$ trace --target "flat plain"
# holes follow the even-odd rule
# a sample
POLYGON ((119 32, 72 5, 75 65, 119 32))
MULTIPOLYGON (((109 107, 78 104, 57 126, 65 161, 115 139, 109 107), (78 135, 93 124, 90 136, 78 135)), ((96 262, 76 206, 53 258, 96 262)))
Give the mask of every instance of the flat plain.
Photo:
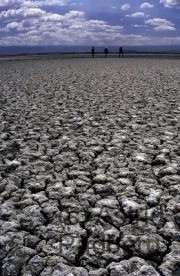
POLYGON ((92 58, 40 58, 36 59, 6 58, 0 60, 0 221, 0 275, 5 276, 49 276, 162 276, 180 276, 180 100, 180 59, 172 58, 104 58, 100 59, 92 58))

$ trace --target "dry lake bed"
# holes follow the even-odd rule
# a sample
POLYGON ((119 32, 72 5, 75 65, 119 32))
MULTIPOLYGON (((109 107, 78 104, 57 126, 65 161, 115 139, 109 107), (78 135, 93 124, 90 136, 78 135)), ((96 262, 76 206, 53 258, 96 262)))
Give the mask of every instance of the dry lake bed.
POLYGON ((162 58, 142 58, 111 58, 93 59, 89 58, 22 60, 0 59, 0 240, 0 275, 5 276, 125 276, 180 276, 180 96, 180 59, 162 58))

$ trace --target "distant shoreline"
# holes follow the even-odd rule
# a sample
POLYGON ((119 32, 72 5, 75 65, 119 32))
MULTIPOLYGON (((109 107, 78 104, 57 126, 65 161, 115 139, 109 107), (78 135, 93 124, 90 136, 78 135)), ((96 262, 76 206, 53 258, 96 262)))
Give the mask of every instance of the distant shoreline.
MULTIPOLYGON (((18 54, 0 54, 0 60, 14 60, 12 61, 19 60, 27 60, 56 59, 63 59, 84 58, 92 58, 92 57, 91 53, 20 53, 18 54)), ((136 53, 128 52, 124 52, 124 58, 169 58, 180 59, 180 53, 169 53, 161 52, 163 53, 157 52, 134 52, 136 53)), ((111 51, 108 55, 109 58, 119 58, 119 57, 118 53, 112 52, 111 51)), ((99 52, 95 54, 95 58, 93 59, 100 58, 104 58, 104 53, 99 52)), ((122 59, 121 56, 120 59, 122 59)))

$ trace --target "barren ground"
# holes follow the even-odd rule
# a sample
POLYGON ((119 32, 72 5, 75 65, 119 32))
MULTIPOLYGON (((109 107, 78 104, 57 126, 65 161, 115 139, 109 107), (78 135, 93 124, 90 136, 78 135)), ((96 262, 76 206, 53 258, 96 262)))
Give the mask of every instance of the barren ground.
POLYGON ((0 60, 0 115, 1 119, 0 148, 0 272, 1 276, 37 276, 108 276, 180 276, 180 94, 180 60, 170 59, 139 58, 129 59, 75 59, 11 60, 0 60))

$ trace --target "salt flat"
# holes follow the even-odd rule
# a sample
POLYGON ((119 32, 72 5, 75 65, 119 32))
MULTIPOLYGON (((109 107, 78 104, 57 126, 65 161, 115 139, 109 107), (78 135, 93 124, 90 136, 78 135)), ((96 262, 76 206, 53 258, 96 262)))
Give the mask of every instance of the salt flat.
POLYGON ((40 60, 0 60, 0 114, 1 118, 0 147, 0 272, 2 276, 20 275, 103 276, 114 276, 180 276, 180 270, 180 98, 180 60, 173 59, 139 58, 117 59, 119 58, 46 59, 40 60))

